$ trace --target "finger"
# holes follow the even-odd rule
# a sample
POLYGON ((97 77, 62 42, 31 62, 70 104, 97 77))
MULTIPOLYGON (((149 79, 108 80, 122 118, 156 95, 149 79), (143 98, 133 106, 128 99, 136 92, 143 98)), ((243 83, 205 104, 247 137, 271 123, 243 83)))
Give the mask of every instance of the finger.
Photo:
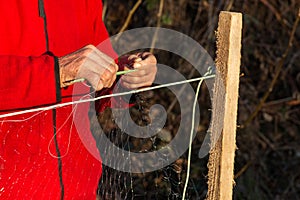
POLYGON ((135 58, 134 61, 134 62, 138 62, 142 61, 142 58, 138 57, 139 58, 135 58))
POLYGON ((103 67, 99 67, 99 65, 92 60, 88 60, 90 61, 85 64, 88 64, 89 68, 84 68, 81 70, 79 75, 84 78, 88 80, 89 82, 93 87, 93 88, 98 90, 104 87, 110 87, 116 78, 116 72, 110 72, 112 71, 103 67))
POLYGON ((128 56, 128 61, 135 60, 135 59, 139 59, 140 57, 136 54, 132 54, 128 56))
MULTIPOLYGON (((122 82, 120 83, 124 83, 123 85, 128 88, 132 89, 135 88, 148 86, 152 85, 153 82, 155 78, 155 74, 157 73, 149 73, 145 75, 129 76, 122 76, 121 79, 122 82)), ((135 73, 134 71, 133 73, 135 73)))
POLYGON ((137 63, 136 61, 133 65, 134 68, 143 68, 141 67, 146 68, 146 67, 149 68, 153 67, 155 68, 157 63, 156 59, 154 55, 148 52, 144 52, 146 53, 140 54, 141 58, 137 63))
POLYGON ((143 69, 138 69, 138 70, 125 74, 120 78, 125 79, 128 77, 128 78, 133 77, 139 77, 146 76, 149 72, 147 70, 143 69))
POLYGON ((143 52, 141 53, 140 53, 139 57, 143 59, 142 60, 148 59, 146 58, 150 56, 153 55, 152 53, 148 52, 143 52))
POLYGON ((136 71, 129 73, 124 75, 124 77, 129 76, 144 76, 150 74, 156 74, 157 70, 157 68, 156 64, 147 64, 141 65, 143 64, 139 63, 135 65, 134 69, 136 69, 136 71))
POLYGON ((140 88, 140 85, 138 84, 134 84, 126 82, 122 82, 122 87, 129 89, 135 89, 140 88))
MULTIPOLYGON (((89 56, 91 57, 89 59, 85 64, 87 70, 90 70, 98 74, 99 78, 101 78, 103 82, 104 86, 110 85, 111 81, 110 80, 112 76, 116 77, 116 73, 118 69, 118 68, 117 64, 113 63, 109 63, 101 58, 100 58, 98 54, 92 53, 94 54, 89 56), (106 72, 107 71, 109 72, 106 72), (102 77, 103 76, 105 77, 102 77)), ((115 78, 112 79, 115 80, 115 78)))
POLYGON ((132 55, 128 57, 128 60, 132 62, 138 62, 142 61, 142 58, 137 55, 132 55))
POLYGON ((149 86, 152 84, 141 82, 143 83, 134 83, 130 82, 130 83, 123 81, 122 82, 122 86, 129 89, 135 89, 144 87, 149 86))
POLYGON ((94 59, 97 63, 102 64, 103 67, 108 68, 110 71, 115 72, 113 71, 118 71, 118 66, 115 62, 113 58, 112 58, 106 54, 102 52, 98 49, 96 47, 92 47, 93 49, 92 59, 94 59), (113 68, 110 67, 113 66, 113 68))
POLYGON ((148 75, 149 76, 133 77, 128 77, 121 79, 122 81, 127 83, 130 84, 135 84, 150 85, 152 84, 154 78, 152 76, 148 75))
POLYGON ((89 59, 93 60, 99 66, 93 69, 98 70, 101 68, 107 69, 114 73, 117 71, 118 71, 118 65, 111 59, 107 58, 106 54, 94 52, 93 53, 89 55, 89 59))
POLYGON ((105 70, 101 77, 99 78, 102 80, 104 87, 110 87, 114 82, 116 78, 116 74, 115 73, 111 73, 109 70, 105 70))
POLYGON ((101 79, 99 79, 98 84, 94 87, 93 88, 97 91, 102 90, 104 87, 103 83, 101 79))
POLYGON ((114 59, 109 56, 101 51, 96 47, 92 45, 87 45, 86 48, 91 50, 91 53, 98 55, 98 57, 102 59, 103 60, 108 61, 106 62, 110 63, 114 62, 114 59))
POLYGON ((110 82, 108 87, 111 87, 115 81, 116 79, 116 70, 113 74, 112 72, 112 76, 110 78, 110 82))
POLYGON ((145 77, 125 77, 121 79, 123 80, 121 81, 126 82, 130 84, 130 83, 134 84, 138 84, 143 82, 144 80, 145 82, 145 77))
POLYGON ((125 71, 133 69, 131 67, 130 69, 128 65, 125 65, 124 68, 125 71))
POLYGON ((146 58, 139 62, 140 63, 143 65, 147 65, 148 64, 149 65, 150 64, 154 65, 152 64, 156 65, 157 64, 157 60, 156 59, 154 55, 153 57, 152 53, 150 56, 149 54, 146 58))
POLYGON ((110 71, 113 75, 116 75, 116 73, 118 70, 118 65, 115 63, 110 63, 109 65, 105 67, 105 71, 106 70, 110 71))
POLYGON ((109 80, 105 80, 101 78, 100 77, 100 81, 103 85, 103 88, 108 88, 112 86, 113 82, 114 81, 109 80))
POLYGON ((81 65, 77 74, 77 78, 84 78, 89 80, 89 76, 95 76, 91 74, 93 74, 97 75, 99 78, 99 74, 103 73, 105 69, 106 68, 99 68, 98 63, 92 59, 86 59, 82 65, 82 67, 81 65))
POLYGON ((143 65, 142 66, 141 62, 134 62, 132 66, 134 69, 138 69, 142 67, 143 65))
POLYGON ((103 82, 97 73, 93 72, 89 72, 88 77, 86 78, 91 86, 97 91, 103 89, 104 85, 103 86, 103 82))

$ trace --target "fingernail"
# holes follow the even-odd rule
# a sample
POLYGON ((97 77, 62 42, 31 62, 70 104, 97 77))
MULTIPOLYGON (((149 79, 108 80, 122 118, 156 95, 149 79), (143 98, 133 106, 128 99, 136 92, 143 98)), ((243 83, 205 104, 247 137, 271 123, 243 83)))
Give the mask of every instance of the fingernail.
POLYGON ((136 57, 135 62, 139 62, 142 61, 142 58, 138 57, 140 58, 137 58, 136 57))
POLYGON ((136 55, 132 55, 128 57, 128 60, 132 60, 137 58, 137 56, 136 55))
POLYGON ((134 68, 138 68, 142 66, 140 63, 134 63, 134 66, 133 64, 134 68))

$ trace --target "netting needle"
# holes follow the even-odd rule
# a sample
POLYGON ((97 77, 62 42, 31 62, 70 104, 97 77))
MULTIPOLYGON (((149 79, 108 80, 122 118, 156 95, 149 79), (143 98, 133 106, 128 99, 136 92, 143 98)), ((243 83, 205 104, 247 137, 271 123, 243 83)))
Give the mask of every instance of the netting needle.
MULTIPOLYGON (((130 69, 132 70, 128 70, 120 71, 116 72, 117 77, 118 76, 123 75, 136 71, 136 69, 130 69)), ((78 78, 80 79, 75 79, 68 82, 72 84, 80 82, 84 82, 86 80, 83 78, 78 78)))

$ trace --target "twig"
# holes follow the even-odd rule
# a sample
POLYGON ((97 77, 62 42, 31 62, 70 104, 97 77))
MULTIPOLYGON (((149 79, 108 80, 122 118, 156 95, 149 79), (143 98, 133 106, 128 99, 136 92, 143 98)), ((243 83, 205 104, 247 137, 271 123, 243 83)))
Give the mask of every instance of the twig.
POLYGON ((107 10, 107 1, 103 1, 102 15, 102 19, 104 22, 106 14, 107 10))
MULTIPOLYGON (((131 21, 132 17, 136 11, 138 7, 139 7, 142 2, 142 0, 138 0, 135 4, 133 8, 130 11, 127 17, 125 22, 119 32, 120 33, 124 32, 126 30, 128 26, 130 21, 131 21)), ((119 38, 119 36, 118 36, 115 38, 116 42, 119 38)))
POLYGON ((234 177, 234 179, 236 179, 242 175, 249 167, 252 163, 253 162, 249 161, 246 163, 247 164, 243 166, 241 170, 240 169, 234 177))
POLYGON ((272 5, 266 0, 259 0, 267 7, 268 7, 275 16, 277 20, 285 26, 289 27, 289 24, 283 19, 282 18, 279 12, 275 9, 273 5, 272 5))
MULTIPOLYGON (((156 28, 161 27, 161 20, 163 11, 164 1, 165 0, 160 0, 160 4, 159 9, 157 16, 158 17, 156 27, 158 27, 156 28)), ((151 45, 151 47, 150 52, 153 53, 155 44, 156 43, 158 30, 157 28, 155 31, 151 45)))
POLYGON ((238 174, 237 172, 235 176, 234 174, 234 179, 236 179, 242 175, 250 166, 252 163, 253 162, 249 161, 246 163, 246 166, 245 164, 239 172, 238 170, 238 174))
POLYGON ((279 99, 269 102, 266 103, 262 106, 264 107, 279 106, 277 105, 284 104, 288 104, 293 101, 297 99, 293 97, 288 97, 286 98, 279 99))
POLYGON ((234 1, 235 0, 230 0, 228 4, 225 9, 226 11, 230 11, 233 5, 234 1))
POLYGON ((268 89, 260 101, 255 110, 249 117, 241 127, 243 128, 247 126, 257 115, 258 113, 261 109, 269 96, 273 90, 274 87, 280 74, 284 64, 284 62, 287 57, 290 50, 293 45, 293 42, 296 30, 297 29, 300 18, 300 8, 299 8, 297 17, 293 26, 292 32, 291 32, 288 45, 277 66, 276 65, 275 75, 272 80, 268 89))

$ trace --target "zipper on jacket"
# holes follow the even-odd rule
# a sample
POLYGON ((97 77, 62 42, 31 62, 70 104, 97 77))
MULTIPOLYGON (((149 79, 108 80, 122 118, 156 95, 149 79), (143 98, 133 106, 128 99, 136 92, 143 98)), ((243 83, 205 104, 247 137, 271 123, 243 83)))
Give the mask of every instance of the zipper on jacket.
MULTIPOLYGON (((53 109, 52 111, 53 125, 54 141, 57 155, 58 163, 58 167, 59 179, 60 183, 61 195, 60 199, 63 200, 64 198, 64 186, 62 172, 62 163, 60 150, 58 144, 57 137, 56 118, 56 109, 53 109)), ((49 49, 49 40, 47 26, 47 22, 44 4, 44 1, 42 0, 38 0, 39 16, 43 18, 44 24, 44 30, 46 45, 46 50, 48 53, 49 49)))
POLYGON ((39 15, 42 19, 43 17, 44 25, 44 31, 46 42, 46 51, 49 51, 49 41, 47 27, 46 13, 45 12, 44 1, 42 0, 38 0, 39 15))

